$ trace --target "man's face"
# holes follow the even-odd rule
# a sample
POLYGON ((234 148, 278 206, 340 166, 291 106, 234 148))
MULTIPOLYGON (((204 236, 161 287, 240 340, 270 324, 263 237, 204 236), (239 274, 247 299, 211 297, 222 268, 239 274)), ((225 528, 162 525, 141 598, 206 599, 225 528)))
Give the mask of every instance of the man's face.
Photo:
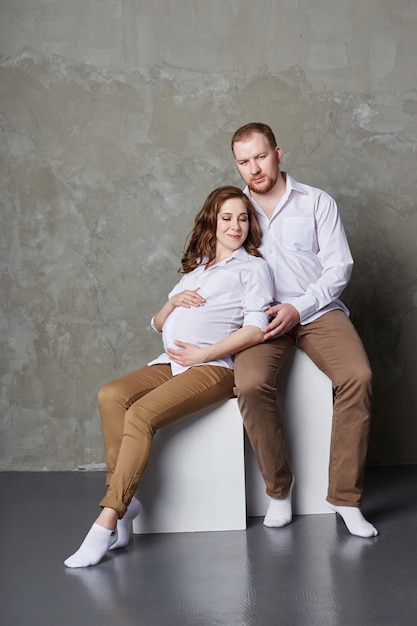
POLYGON ((242 178, 252 192, 260 194, 265 194, 273 189, 278 179, 280 171, 279 167, 283 153, 279 147, 272 149, 266 137, 262 134, 258 133, 254 133, 247 140, 236 142, 233 148, 236 164, 239 172, 242 178))

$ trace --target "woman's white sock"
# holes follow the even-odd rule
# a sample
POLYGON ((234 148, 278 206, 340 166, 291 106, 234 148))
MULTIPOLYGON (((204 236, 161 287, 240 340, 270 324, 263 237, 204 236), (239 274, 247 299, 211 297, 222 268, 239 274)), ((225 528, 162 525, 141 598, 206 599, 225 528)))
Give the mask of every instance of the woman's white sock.
POLYGON ((109 549, 112 550, 126 547, 128 545, 130 537, 130 531, 132 522, 139 514, 141 512, 142 506, 139 500, 134 496, 131 501, 123 518, 117 521, 117 540, 111 545, 109 549))
POLYGON ((103 557, 114 542, 117 541, 117 531, 112 531, 94 523, 85 538, 79 549, 64 561, 65 565, 70 568, 79 568, 86 567, 97 564, 103 557))

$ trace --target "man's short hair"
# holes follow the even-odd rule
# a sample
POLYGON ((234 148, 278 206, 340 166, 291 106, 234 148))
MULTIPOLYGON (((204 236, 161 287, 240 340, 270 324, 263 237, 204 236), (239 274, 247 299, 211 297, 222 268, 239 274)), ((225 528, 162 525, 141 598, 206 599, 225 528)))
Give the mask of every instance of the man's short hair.
POLYGON ((273 150, 277 147, 277 143, 273 132, 271 128, 266 124, 262 123, 253 122, 244 125, 235 131, 232 138, 231 143, 231 148, 234 153, 234 144, 237 142, 246 140, 250 138, 253 134, 258 133, 264 135, 267 139, 270 145, 273 150))

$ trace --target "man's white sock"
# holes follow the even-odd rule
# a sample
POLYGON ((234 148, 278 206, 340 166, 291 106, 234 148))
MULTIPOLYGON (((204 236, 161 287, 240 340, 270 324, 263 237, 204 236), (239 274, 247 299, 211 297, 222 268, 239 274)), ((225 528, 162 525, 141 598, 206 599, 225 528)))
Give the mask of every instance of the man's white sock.
POLYGON ((268 510, 264 519, 263 524, 268 527, 282 527, 288 525, 292 520, 292 492, 294 485, 294 479, 293 477, 289 492, 282 498, 271 498, 268 510))
POLYGON ((64 561, 65 565, 70 568, 77 568, 86 567, 97 564, 103 557, 112 544, 117 540, 117 531, 112 531, 94 523, 85 538, 79 549, 64 561))
POLYGON ((138 516, 141 511, 142 506, 139 500, 134 496, 131 501, 123 518, 117 521, 117 540, 111 545, 109 549, 112 550, 127 547, 130 537, 130 530, 132 521, 138 516))
POLYGON ((361 511, 358 507, 338 506, 327 502, 329 507, 341 516, 351 534, 366 538, 374 537, 379 534, 377 529, 365 519, 361 511))

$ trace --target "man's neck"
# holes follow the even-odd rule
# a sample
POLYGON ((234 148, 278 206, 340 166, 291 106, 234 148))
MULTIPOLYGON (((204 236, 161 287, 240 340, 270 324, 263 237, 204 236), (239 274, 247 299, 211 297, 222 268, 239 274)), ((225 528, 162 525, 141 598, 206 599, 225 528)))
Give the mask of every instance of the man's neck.
POLYGON ((250 190, 250 195, 264 212, 270 220, 275 210, 275 209, 286 192, 286 183, 285 172, 280 172, 277 180, 273 188, 268 193, 257 193, 250 190))

